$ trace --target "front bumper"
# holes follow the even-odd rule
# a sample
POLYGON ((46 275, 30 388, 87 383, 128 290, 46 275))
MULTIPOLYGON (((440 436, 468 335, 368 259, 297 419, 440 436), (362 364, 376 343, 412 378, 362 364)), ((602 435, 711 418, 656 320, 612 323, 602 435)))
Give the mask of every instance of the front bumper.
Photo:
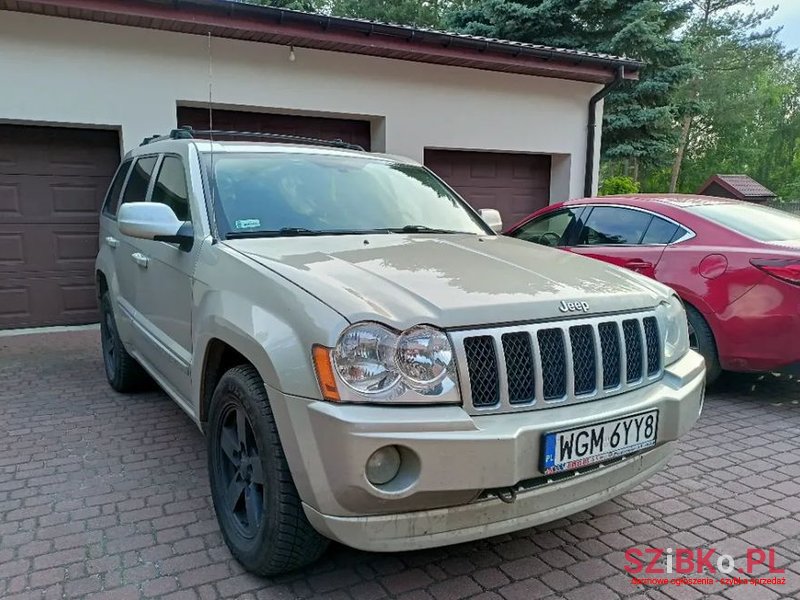
POLYGON ((461 407, 393 407, 342 405, 285 397, 270 389, 274 407, 278 403, 279 430, 306 513, 313 526, 324 535, 353 547, 374 551, 395 551, 423 548, 492 536, 554 520, 596 505, 638 484, 665 465, 674 450, 674 442, 694 425, 700 413, 704 395, 705 371, 702 358, 693 351, 665 370, 664 377, 652 385, 603 400, 528 412, 470 417, 461 407), (539 471, 541 438, 544 433, 613 419, 654 409, 659 411, 657 445, 648 451, 582 473, 548 479, 539 471), (402 484, 379 489, 367 482, 364 463, 376 449, 392 444, 408 450, 409 471, 403 473, 402 484), (515 502, 508 504, 487 493, 513 487, 519 490, 515 502))
POLYGON ((643 454, 626 459, 610 468, 597 469, 587 474, 574 476, 567 480, 518 494, 514 503, 507 503, 495 498, 470 503, 466 505, 406 513, 360 517, 340 517, 323 514, 304 504, 305 512, 311 523, 321 534, 355 548, 376 552, 393 552, 421 549, 470 541, 520 530, 568 516, 608 500, 640 483, 665 466, 672 454, 673 444, 667 443, 643 454))

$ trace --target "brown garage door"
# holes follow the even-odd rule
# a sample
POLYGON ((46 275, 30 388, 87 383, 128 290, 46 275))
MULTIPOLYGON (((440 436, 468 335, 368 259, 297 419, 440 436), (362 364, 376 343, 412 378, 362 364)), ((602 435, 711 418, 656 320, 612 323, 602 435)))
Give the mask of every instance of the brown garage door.
POLYGON ((500 211, 505 226, 510 225, 532 212, 549 204, 551 160, 550 156, 489 152, 441 150, 425 149, 425 164, 455 189, 476 209, 494 208, 500 211))
POLYGON ((93 267, 97 249, 99 210, 108 184, 120 159, 118 132, 64 128, 8 125, 0 125, 0 329, 61 324, 93 323, 98 318, 94 287, 93 267))
MULTIPOLYGON (((366 150, 370 150, 371 132, 369 121, 345 119, 313 117, 265 113, 225 110, 213 110, 213 129, 218 130, 249 132, 265 132, 333 140, 339 139, 346 142, 359 145, 366 150)), ((178 126, 190 126, 195 129, 204 130, 209 129, 209 114, 208 109, 183 107, 178 107, 178 126)))

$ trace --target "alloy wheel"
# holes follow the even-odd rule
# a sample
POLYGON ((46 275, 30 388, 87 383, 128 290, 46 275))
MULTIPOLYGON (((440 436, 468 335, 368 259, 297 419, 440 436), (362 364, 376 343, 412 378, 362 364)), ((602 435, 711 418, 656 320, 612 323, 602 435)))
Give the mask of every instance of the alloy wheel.
POLYGON ((226 410, 221 420, 222 425, 218 433, 219 439, 217 460, 219 480, 224 490, 224 498, 222 510, 226 511, 230 521, 240 535, 248 539, 254 538, 261 526, 264 517, 265 495, 265 480, 260 456, 252 423, 241 406, 231 405, 226 410))
POLYGON ((116 343, 114 333, 114 328, 113 317, 110 313, 106 313, 103 320, 101 330, 101 342, 105 367, 110 377, 114 377, 115 369, 116 343))

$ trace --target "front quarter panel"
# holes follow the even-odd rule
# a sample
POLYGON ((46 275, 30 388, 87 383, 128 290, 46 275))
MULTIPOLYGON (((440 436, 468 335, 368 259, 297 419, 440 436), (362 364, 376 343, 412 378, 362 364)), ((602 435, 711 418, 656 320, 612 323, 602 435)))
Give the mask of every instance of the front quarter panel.
POLYGON ((195 366, 193 377, 194 398, 199 399, 202 367, 209 342, 215 338, 227 343, 253 362, 267 385, 292 395, 318 399, 320 394, 310 357, 313 344, 334 345, 340 333, 349 324, 342 316, 297 286, 220 243, 205 245, 199 257, 194 285, 193 325, 194 329, 193 362, 195 366))
POLYGON ((212 244, 209 238, 200 252, 195 275, 193 295, 193 360, 192 381, 194 409, 201 427, 204 419, 202 386, 204 365, 209 343, 216 338, 231 346, 251 362, 264 380, 280 439, 296 485, 303 499, 313 497, 312 487, 303 463, 301 449, 308 431, 299 431, 291 424, 289 403, 319 400, 321 396, 311 361, 311 347, 316 343, 332 347, 349 323, 338 313, 291 282, 220 243, 212 244))

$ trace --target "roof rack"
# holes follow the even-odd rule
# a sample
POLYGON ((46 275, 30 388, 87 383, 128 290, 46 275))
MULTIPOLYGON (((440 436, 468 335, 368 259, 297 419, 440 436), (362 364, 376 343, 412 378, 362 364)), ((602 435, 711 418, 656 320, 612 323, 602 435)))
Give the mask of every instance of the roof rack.
POLYGON ((143 146, 157 141, 181 139, 189 139, 221 137, 232 137, 253 138, 276 142, 289 143, 340 148, 361 151, 366 151, 362 146, 346 142, 340 139, 330 140, 284 134, 265 132, 248 132, 221 130, 196 130, 189 126, 183 126, 173 130, 167 135, 155 135, 145 138, 139 146, 143 146))

